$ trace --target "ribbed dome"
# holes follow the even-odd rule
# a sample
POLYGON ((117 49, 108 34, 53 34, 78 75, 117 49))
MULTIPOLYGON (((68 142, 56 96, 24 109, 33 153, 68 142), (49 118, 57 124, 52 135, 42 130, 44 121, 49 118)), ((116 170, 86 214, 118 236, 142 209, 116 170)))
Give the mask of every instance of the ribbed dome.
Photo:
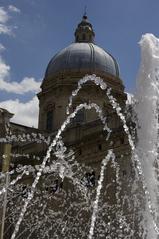
POLYGON ((77 42, 70 45, 58 53, 53 57, 48 65, 45 75, 45 78, 54 76, 55 74, 60 73, 64 73, 68 71, 71 72, 77 72, 88 71, 89 75, 91 72, 92 74, 101 71, 101 73, 107 73, 111 75, 119 77, 119 70, 118 65, 115 59, 109 54, 101 48, 96 45, 92 43, 82 42, 77 42))

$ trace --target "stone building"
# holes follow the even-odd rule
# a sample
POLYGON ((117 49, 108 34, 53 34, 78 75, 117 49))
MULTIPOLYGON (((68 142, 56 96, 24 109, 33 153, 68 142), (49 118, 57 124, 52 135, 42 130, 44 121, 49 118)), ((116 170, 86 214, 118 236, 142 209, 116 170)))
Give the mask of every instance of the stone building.
MULTIPOLYGON (((94 238, 125 238, 131 233, 132 237, 128 238, 141 238, 142 231, 138 232, 137 228, 137 224, 140 219, 140 215, 136 215, 134 204, 131 194, 132 184, 134 178, 134 174, 130 158, 131 150, 128 142, 128 138, 124 131, 122 122, 103 91, 92 82, 87 82, 82 88, 79 93, 73 100, 73 104, 71 108, 71 113, 80 103, 89 103, 94 102, 103 110, 104 114, 107 118, 107 122, 112 132, 108 141, 106 141, 107 133, 103 131, 103 126, 95 110, 80 110, 62 135, 63 135, 63 140, 68 150, 74 150, 74 162, 68 160, 64 161, 59 156, 60 163, 58 164, 57 146, 53 151, 47 165, 48 169, 53 163, 56 172, 48 171, 44 172, 37 187, 34 200, 28 210, 20 228, 19 234, 19 238, 87 238, 89 233, 93 208, 93 203, 95 199, 101 168, 102 159, 107 155, 109 149, 113 149, 116 159, 114 164, 110 161, 105 170, 105 175, 101 192, 99 204, 99 210, 94 231, 94 238), (40 212, 46 203, 45 210, 48 218, 41 216, 40 212), (41 204, 35 201, 38 197, 41 204), (83 200, 83 192, 85 195, 83 200)), ((75 42, 59 52, 51 59, 47 67, 41 86, 41 91, 37 95, 39 102, 39 120, 38 129, 32 128, 14 123, 10 122, 9 129, 6 133, 8 138, 12 144, 10 164, 10 170, 16 170, 12 176, 13 180, 18 174, 16 169, 27 165, 35 166, 35 170, 32 175, 26 175, 19 180, 19 184, 25 184, 21 187, 15 189, 19 192, 19 200, 25 200, 27 193, 26 187, 30 186, 41 162, 47 151, 49 145, 57 133, 58 130, 67 117, 66 110, 72 91, 77 88, 78 81, 86 75, 95 75, 101 78, 112 89, 112 93, 124 112, 127 96, 124 91, 124 86, 121 79, 118 65, 114 57, 94 42, 95 34, 93 27, 85 14, 75 30, 75 42)), ((19 211, 19 206, 22 202, 18 202, 18 208, 14 214, 14 219, 10 217, 5 229, 11 224, 11 228, 7 235, 6 239, 12 234, 19 211)), ((1 156, 1 168, 6 159, 1 156)), ((10 216, 13 206, 8 204, 11 209, 7 209, 10 216)))

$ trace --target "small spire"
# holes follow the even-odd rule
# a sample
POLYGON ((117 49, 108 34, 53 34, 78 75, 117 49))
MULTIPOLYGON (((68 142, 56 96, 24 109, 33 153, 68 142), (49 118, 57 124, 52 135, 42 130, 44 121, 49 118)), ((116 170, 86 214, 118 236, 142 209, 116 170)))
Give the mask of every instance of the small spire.
POLYGON ((84 8, 83 21, 87 21, 87 6, 86 4, 84 8))
POLYGON ((84 13, 83 17, 86 17, 87 15, 87 5, 85 5, 84 9, 84 13))

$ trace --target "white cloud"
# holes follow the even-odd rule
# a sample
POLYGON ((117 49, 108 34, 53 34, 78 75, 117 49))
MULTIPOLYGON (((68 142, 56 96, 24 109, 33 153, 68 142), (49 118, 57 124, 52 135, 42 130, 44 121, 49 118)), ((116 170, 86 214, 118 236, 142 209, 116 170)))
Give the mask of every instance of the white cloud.
MULTIPOLYGON (((1 91, 5 91, 9 93, 22 94, 29 92, 35 92, 35 93, 39 91, 40 89, 40 81, 36 81, 33 77, 26 77, 20 82, 11 81, 7 80, 10 78, 10 66, 6 64, 2 58, 1 56, 0 59, 0 89, 1 91)), ((2 44, 1 46, 0 44, 0 48, 3 48, 2 44)))
MULTIPOLYGON (((30 92, 36 92, 40 91, 40 82, 37 81, 33 78, 26 77, 20 82, 19 83, 14 81, 10 82, 5 81, 3 78, 0 78, 0 90, 1 90, 5 91, 9 93, 22 94, 30 92)), ((7 67, 4 66, 2 70, 3 70, 4 74, 8 70, 7 67)), ((1 65, 0 67, 0 72, 1 70, 1 65)))
MULTIPOLYGON (((20 124, 37 127, 38 111, 38 101, 37 97, 35 97, 29 101, 25 103, 20 102, 19 99, 13 100, 8 100, 0 102, 0 107, 4 108, 16 115, 13 117, 13 121, 20 124)), ((35 92, 39 91, 40 83, 33 78, 30 78, 26 77, 20 82, 8 81, 8 80, 10 76, 10 66, 6 64, 2 58, 0 56, 0 90, 3 90, 9 93, 23 94, 29 92, 35 92)), ((3 45, 0 45, 0 48, 4 49, 3 45)))
POLYGON ((9 16, 6 10, 2 7, 0 7, 0 23, 3 24, 7 23, 8 19, 9 21, 9 16))
POLYGON ((8 9, 12 12, 19 13, 21 12, 20 9, 19 9, 13 5, 9 5, 8 9))
POLYGON ((0 42, 0 53, 5 50, 5 48, 0 42))
POLYGON ((0 24, 0 34, 6 34, 11 35, 12 33, 11 29, 7 26, 3 24, 0 24))
POLYGON ((17 123, 28 126, 33 127, 31 126, 37 127, 38 123, 38 109, 39 109, 38 105, 38 101, 37 97, 35 97, 29 101, 25 103, 20 102, 19 99, 13 100, 9 100, 1 102, 0 103, 0 107, 3 108, 7 109, 10 112, 15 114, 11 121, 17 123))
POLYGON ((0 55, 0 80, 4 80, 8 78, 6 77, 9 77, 10 71, 10 66, 6 64, 2 58, 1 57, 0 55))
POLYGON ((8 12, 2 7, 0 7, 0 34, 11 34, 11 29, 8 25, 7 27, 7 23, 10 17, 9 16, 8 12))
MULTIPOLYGON (((22 101, 21 103, 19 99, 13 100, 8 100, 0 102, 0 107, 4 108, 11 112, 15 114, 11 121, 13 121, 20 124, 37 127, 38 115, 38 101, 37 97, 35 97, 29 101, 24 103, 22 101)), ((10 81, 10 71, 11 69, 9 65, 8 66, 0 54, 0 90, 0 91, 4 91, 10 93, 20 94, 24 94, 28 92, 35 92, 39 91, 40 86, 40 82, 35 80, 33 77, 24 77, 21 82, 10 81)), ((0 34, 12 34, 11 28, 7 25, 9 18, 10 18, 8 12, 2 7, 0 7, 0 34)), ((12 5, 11 4, 8 8, 9 11, 15 12, 19 12, 21 11, 12 5)), ((0 53, 4 50, 5 50, 5 48, 0 42, 0 53)))
MULTIPOLYGON (((21 82, 9 81, 10 75, 10 66, 6 64, 2 57, 0 55, 0 89, 9 93, 22 94, 29 92, 35 92, 39 91, 40 86, 40 82, 35 80, 33 77, 25 77, 21 82)), ((2 33, 6 34, 10 34, 11 32, 10 28, 6 25, 9 19, 9 16, 7 12, 3 7, 0 7, 0 34, 2 33)), ((10 10, 15 11, 19 11, 15 6, 11 5, 9 7, 10 10)), ((0 42, 0 53, 5 49, 3 45, 0 42)))

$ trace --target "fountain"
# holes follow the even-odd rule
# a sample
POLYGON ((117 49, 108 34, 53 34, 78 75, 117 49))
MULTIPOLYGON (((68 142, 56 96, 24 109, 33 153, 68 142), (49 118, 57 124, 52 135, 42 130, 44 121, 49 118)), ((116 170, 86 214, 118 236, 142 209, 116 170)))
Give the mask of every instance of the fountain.
POLYGON ((45 142, 47 146, 46 154, 43 158, 33 155, 12 153, 11 156, 15 158, 23 157, 29 160, 32 156, 37 163, 34 165, 18 165, 12 170, 8 172, 2 172, 0 175, 1 182, 0 194, 1 208, 4 216, 1 221, 3 231, 1 238, 8 238, 8 232, 11 231, 10 238, 81 238, 87 238, 91 239, 96 238, 125 238, 129 239, 134 238, 157 238, 159 234, 159 227, 158 220, 159 216, 158 203, 158 176, 159 172, 158 153, 158 109, 159 75, 159 40, 149 33, 142 37, 140 44, 142 55, 142 60, 137 82, 137 91, 131 102, 127 103, 127 110, 124 111, 116 99, 113 95, 112 90, 101 78, 94 75, 87 75, 80 80, 76 89, 72 92, 66 109, 67 117, 55 135, 48 136, 48 138, 41 134, 27 135, 23 134, 18 136, 10 134, 9 125, 6 124, 8 134, 0 140, 3 144, 17 142, 27 142, 27 141, 39 143, 45 142), (90 166, 78 161, 74 149, 70 149, 64 144, 63 133, 71 122, 82 109, 87 110, 95 110, 102 124, 105 140, 109 144, 109 148, 105 153, 105 157, 101 160, 98 177, 90 166), (93 102, 79 104, 72 113, 71 110, 74 99, 80 92, 87 82, 93 83, 103 92, 122 123, 124 132, 127 137, 128 142, 131 153, 128 155, 132 170, 132 178, 127 179, 123 177, 127 174, 122 169, 121 162, 123 156, 117 156, 110 139, 112 131, 108 124, 108 120, 100 106, 93 102), (133 128, 129 128, 128 118, 131 108, 131 121, 134 121, 133 128), (28 187, 23 181, 28 177, 32 178, 28 187), (111 174, 107 182, 106 177, 110 170, 111 174), (50 160, 55 156, 57 160, 50 160), (6 222, 4 231, 4 221, 6 222))

